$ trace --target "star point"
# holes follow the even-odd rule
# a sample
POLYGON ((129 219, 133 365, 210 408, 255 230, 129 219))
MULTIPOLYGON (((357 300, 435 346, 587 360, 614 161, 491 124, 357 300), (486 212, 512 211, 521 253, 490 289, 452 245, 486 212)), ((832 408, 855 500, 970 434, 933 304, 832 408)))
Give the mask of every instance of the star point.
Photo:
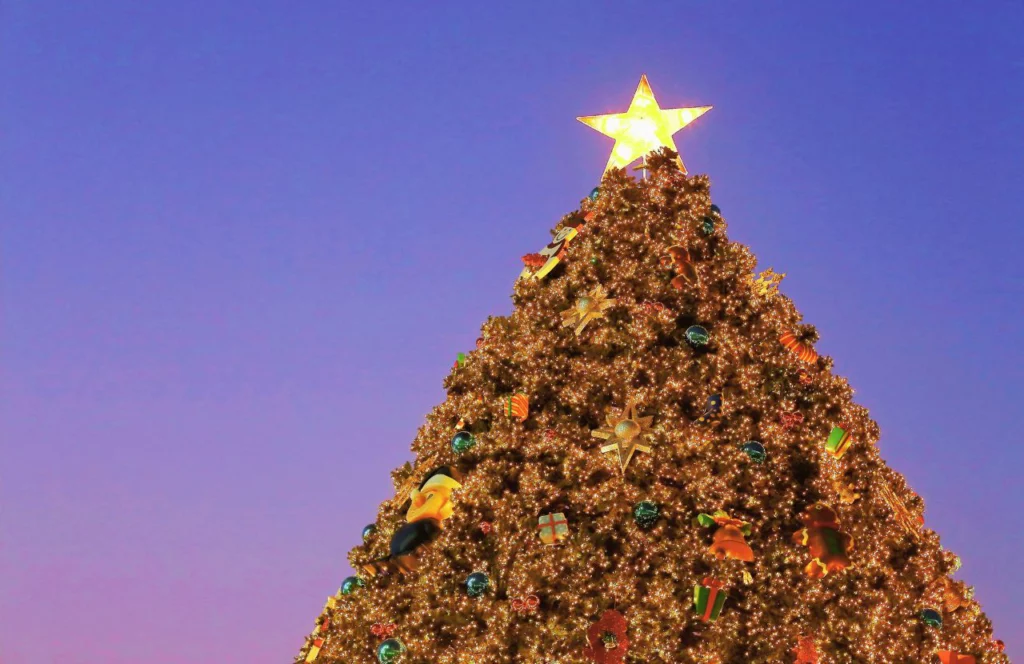
MULTIPOLYGON (((628 110, 624 113, 577 117, 578 121, 616 140, 604 172, 614 168, 624 168, 634 161, 664 146, 679 153, 671 136, 710 110, 712 106, 665 109, 660 108, 646 76, 642 76, 628 110)), ((680 157, 677 161, 682 172, 687 173, 680 157)))

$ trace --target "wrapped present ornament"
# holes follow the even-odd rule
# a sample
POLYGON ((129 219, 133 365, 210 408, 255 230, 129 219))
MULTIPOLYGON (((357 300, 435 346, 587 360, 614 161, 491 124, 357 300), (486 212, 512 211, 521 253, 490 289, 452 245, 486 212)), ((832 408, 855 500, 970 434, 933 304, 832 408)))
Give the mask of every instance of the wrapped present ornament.
POLYGON ((845 454, 852 442, 849 425, 843 424, 833 427, 825 443, 825 448, 834 458, 839 459, 845 454))
POLYGON ((838 517, 831 507, 822 503, 817 503, 807 509, 800 519, 806 526, 794 534, 794 542, 808 547, 812 560, 805 568, 805 573, 812 578, 820 578, 831 572, 841 571, 852 564, 847 552, 853 547, 853 538, 840 530, 838 517))
POLYGON ((505 403, 505 410, 507 415, 523 422, 528 418, 529 412, 529 401, 527 395, 522 393, 517 393, 506 398, 505 403))
POLYGON ((551 513, 542 515, 538 519, 538 530, 541 541, 545 544, 549 545, 556 544, 566 539, 569 534, 568 523, 564 513, 551 513))
POLYGON ((324 638, 316 638, 313 642, 306 656, 305 661, 307 663, 312 663, 317 659, 324 642, 324 638))
POLYGON ((791 332, 786 332, 780 336, 779 340, 783 347, 790 351, 802 361, 806 363, 812 363, 816 361, 818 356, 814 349, 807 344, 801 341, 791 332))
POLYGON ((942 664, 976 664, 976 660, 974 656, 962 655, 953 651, 939 650, 937 654, 942 664))
POLYGON ((718 619, 728 595, 722 591, 724 584, 720 581, 710 576, 705 578, 694 587, 694 601, 695 609, 703 622, 713 622, 718 619))
POLYGON ((718 509, 713 515, 703 514, 698 514, 698 523, 704 527, 719 526, 714 534, 712 543, 708 550, 720 560, 728 557, 746 562, 752 562, 754 558, 754 553, 745 540, 745 536, 751 535, 751 524, 730 517, 727 513, 718 509))

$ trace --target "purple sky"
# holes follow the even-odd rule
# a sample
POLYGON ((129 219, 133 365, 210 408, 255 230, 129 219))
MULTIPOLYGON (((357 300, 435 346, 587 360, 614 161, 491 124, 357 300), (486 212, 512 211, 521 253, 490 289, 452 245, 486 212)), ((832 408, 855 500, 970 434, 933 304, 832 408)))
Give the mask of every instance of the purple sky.
POLYGON ((963 570, 1013 656, 1024 659, 1022 533, 1024 447, 1019 436, 1024 232, 1024 6, 1019 2, 837 2, 457 3, 379 3, 313 2, 9 0, 0 10, 0 249, 2 261, 2 425, 0 443, 0 662, 277 664, 291 660, 326 598, 351 571, 344 557, 391 488, 388 471, 410 458, 408 446, 429 407, 445 398, 441 383, 458 352, 470 349, 487 314, 506 314, 521 255, 543 247, 552 225, 597 183, 612 142, 575 121, 574 116, 624 110, 644 71, 663 106, 714 104, 715 109, 676 136, 690 170, 709 173, 733 238, 749 244, 765 266, 789 273, 782 287, 823 335, 818 350, 832 355, 883 429, 882 453, 927 501, 926 521, 963 560, 963 570))

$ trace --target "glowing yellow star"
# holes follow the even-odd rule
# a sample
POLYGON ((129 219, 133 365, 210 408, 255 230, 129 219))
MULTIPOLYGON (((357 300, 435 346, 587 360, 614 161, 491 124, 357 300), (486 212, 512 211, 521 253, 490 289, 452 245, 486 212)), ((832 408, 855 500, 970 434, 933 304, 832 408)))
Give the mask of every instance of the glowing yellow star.
MULTIPOLYGON (((678 153, 672 135, 711 109, 711 106, 665 109, 659 107, 645 75, 643 75, 627 112, 623 113, 581 117, 577 119, 598 131, 616 140, 605 170, 625 167, 634 161, 661 147, 667 147, 678 153)), ((685 167, 681 159, 677 159, 679 167, 686 174, 685 167)))
POLYGON ((619 415, 606 415, 607 426, 591 432, 593 437, 609 440, 609 443, 601 447, 602 453, 617 452, 620 464, 620 469, 624 473, 632 457, 637 450, 650 454, 651 448, 639 442, 649 430, 654 417, 637 417, 635 404, 631 399, 619 415))

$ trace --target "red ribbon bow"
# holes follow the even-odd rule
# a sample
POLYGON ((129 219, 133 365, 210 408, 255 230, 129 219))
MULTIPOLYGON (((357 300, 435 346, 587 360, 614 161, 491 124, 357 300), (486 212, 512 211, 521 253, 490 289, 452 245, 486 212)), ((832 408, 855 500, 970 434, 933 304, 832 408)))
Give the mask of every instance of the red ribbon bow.
POLYGON ((780 420, 784 429, 790 429, 803 423, 804 419, 804 415, 799 412, 784 412, 780 414, 780 420))
POLYGON ((544 433, 545 440, 553 440, 557 434, 555 430, 551 429, 546 429, 544 433))
POLYGON ((659 302, 643 302, 641 305, 646 313, 653 313, 657 312, 664 311, 666 307, 663 303, 659 302))
POLYGON ((720 590, 724 587, 724 583, 716 578, 708 576, 703 578, 701 585, 715 591, 720 590))
POLYGON ((375 623, 371 628, 371 632, 376 636, 383 639, 392 637, 396 629, 396 625, 393 623, 375 623))
POLYGON ((540 599, 535 595, 530 595, 525 598, 517 598, 513 599, 511 604, 513 611, 520 613, 533 612, 539 607, 540 599))

